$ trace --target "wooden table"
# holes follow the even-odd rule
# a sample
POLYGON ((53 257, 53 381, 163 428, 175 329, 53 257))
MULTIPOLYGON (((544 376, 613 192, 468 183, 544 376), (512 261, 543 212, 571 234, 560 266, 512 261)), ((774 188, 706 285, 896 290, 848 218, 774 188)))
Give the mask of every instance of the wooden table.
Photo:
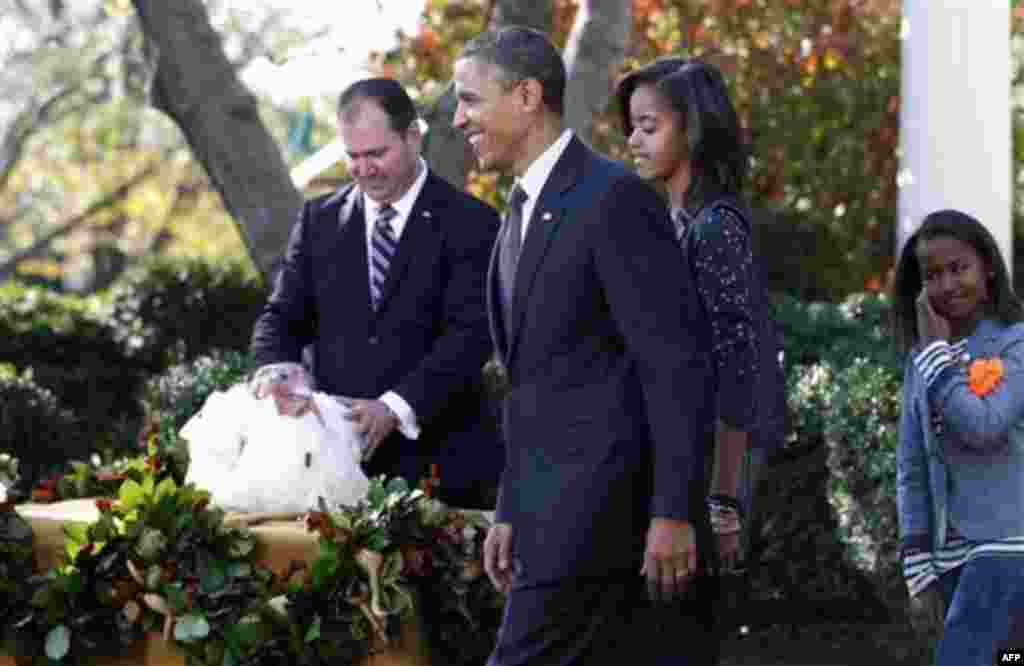
MULTIPOLYGON (((92 498, 47 504, 21 504, 16 509, 31 525, 34 535, 34 551, 37 570, 46 571, 60 563, 65 543, 63 528, 67 523, 96 521, 99 515, 92 498)), ((283 571, 295 560, 313 561, 316 555, 317 535, 306 531, 303 523, 298 521, 267 523, 250 527, 264 551, 264 559, 275 571, 283 571)), ((418 622, 404 622, 398 643, 364 659, 359 666, 430 666, 425 643, 418 622)), ((150 635, 125 654, 96 661, 97 666, 184 666, 184 656, 178 654, 172 645, 164 642, 160 633, 150 635)), ((19 666, 12 657, 0 656, 0 666, 19 666)))

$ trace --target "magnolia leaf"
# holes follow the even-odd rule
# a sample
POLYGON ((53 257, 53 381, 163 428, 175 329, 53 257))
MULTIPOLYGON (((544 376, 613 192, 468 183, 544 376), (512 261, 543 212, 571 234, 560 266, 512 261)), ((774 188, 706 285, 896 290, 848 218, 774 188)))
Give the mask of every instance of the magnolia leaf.
POLYGON ((336 513, 331 515, 331 519, 337 529, 352 530, 353 524, 351 516, 346 513, 336 513))
POLYGON ((240 619, 237 623, 224 628, 225 639, 230 638, 230 643, 236 652, 241 654, 243 645, 255 645, 263 639, 266 634, 264 627, 258 616, 248 616, 240 619))
POLYGON ((321 619, 318 615, 312 624, 309 628, 305 636, 304 642, 310 643, 320 638, 321 634, 321 619))
POLYGON ((68 654, 70 647, 70 641, 71 633, 69 628, 65 625, 59 625, 51 629, 48 633, 46 637, 45 649, 47 657, 57 661, 61 660, 68 654))
POLYGON ((67 595, 73 596, 78 594, 83 589, 83 582, 81 573, 76 569, 70 572, 64 579, 64 589, 67 595))
MULTIPOLYGON (((126 510, 135 509, 142 502, 145 495, 143 487, 133 480, 127 479, 121 486, 118 497, 120 502, 126 510)), ((153 480, 149 477, 150 482, 153 480)))
POLYGON ((53 594, 53 588, 49 585, 38 587, 35 591, 30 602, 31 606, 38 608, 44 608, 48 605, 53 594))
POLYGON ((339 560, 336 554, 324 556, 323 554, 315 560, 311 568, 311 578, 313 586, 318 589, 322 586, 324 582, 332 578, 337 572, 339 568, 339 560))
POLYGON ((256 545, 256 539, 254 534, 246 530, 237 530, 230 542, 229 549, 229 556, 233 558, 242 558, 247 556, 252 553, 256 545))
POLYGON ((386 497, 386 493, 383 489, 371 487, 367 493, 366 500, 367 504, 371 507, 375 507, 380 505, 386 497))
POLYGON ((267 606, 283 618, 288 618, 288 612, 287 608, 289 603, 287 595, 280 595, 270 599, 267 603, 267 606))
POLYGON ((386 557, 380 571, 380 575, 382 582, 387 583, 399 578, 404 565, 402 555, 400 550, 396 550, 386 557))
POLYGON ((381 532, 376 532, 369 537, 366 541, 366 548, 378 552, 385 550, 389 546, 390 542, 385 533, 381 532))
MULTIPOLYGON (((178 492, 178 487, 173 478, 167 477, 158 484, 155 489, 155 495, 158 500, 164 496, 173 496, 178 492)), ((152 477, 147 477, 147 480, 152 477)))
POLYGON ((389 481, 386 487, 386 492, 389 494, 405 494, 409 492, 409 486, 403 477, 395 477, 389 481))
POLYGON ((209 594, 215 593, 223 588, 227 582, 226 566, 224 562, 211 557, 205 562, 205 566, 201 572, 200 583, 203 591, 209 594))
POLYGON ((167 601, 172 611, 176 614, 181 612, 187 607, 187 599, 181 583, 176 583, 165 586, 164 590, 167 601))
POLYGON ((149 527, 145 527, 140 535, 136 547, 136 551, 143 560, 152 562, 158 558, 167 545, 167 538, 160 531, 149 527))
POLYGON ((161 565, 157 564, 151 564, 146 570, 144 580, 144 587, 148 590, 157 590, 162 580, 163 574, 163 569, 161 565))
POLYGON ((75 544, 83 544, 89 542, 89 524, 85 523, 72 522, 64 523, 63 530, 67 540, 75 544))
POLYGON ((194 522, 194 515, 191 511, 179 512, 175 520, 175 528, 178 533, 192 526, 194 522))
POLYGON ((175 639, 182 642, 189 642, 205 638, 209 635, 210 627, 206 619, 200 615, 191 614, 178 618, 175 624, 174 635, 175 639))

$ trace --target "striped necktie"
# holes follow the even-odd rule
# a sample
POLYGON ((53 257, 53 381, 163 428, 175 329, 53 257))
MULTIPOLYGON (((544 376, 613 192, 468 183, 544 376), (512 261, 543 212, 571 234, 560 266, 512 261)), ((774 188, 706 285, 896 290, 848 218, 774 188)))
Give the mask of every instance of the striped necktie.
POLYGON ((397 211, 389 205, 385 205, 379 211, 371 241, 370 266, 370 290, 372 308, 376 311, 379 305, 389 268, 397 246, 397 240, 391 225, 391 220, 396 217, 397 211))

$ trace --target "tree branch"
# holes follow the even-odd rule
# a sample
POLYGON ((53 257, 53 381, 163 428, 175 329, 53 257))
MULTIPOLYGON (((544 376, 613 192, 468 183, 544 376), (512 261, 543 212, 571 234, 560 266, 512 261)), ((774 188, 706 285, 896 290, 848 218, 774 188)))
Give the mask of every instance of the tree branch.
POLYGON ((28 259, 36 257, 44 253, 55 240, 76 230, 97 213, 121 201, 158 170, 160 162, 152 162, 116 189, 91 205, 84 211, 67 220, 45 234, 28 247, 19 251, 0 265, 0 282, 9 279, 16 271, 18 264, 28 259))

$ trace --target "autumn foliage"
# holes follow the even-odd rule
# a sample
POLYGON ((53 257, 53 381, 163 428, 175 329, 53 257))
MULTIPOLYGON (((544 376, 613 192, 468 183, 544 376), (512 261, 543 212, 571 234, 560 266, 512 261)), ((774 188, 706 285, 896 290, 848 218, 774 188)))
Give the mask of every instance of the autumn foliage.
MULTIPOLYGON (((794 277, 790 289, 802 297, 835 299, 854 291, 883 286, 892 261, 897 194, 899 91, 899 52, 900 3, 896 0, 633 0, 633 37, 622 72, 663 55, 684 54, 707 59, 721 67, 730 82, 754 155, 748 192, 755 206, 765 212, 766 243, 776 234, 786 249, 793 234, 803 238, 807 248, 786 258, 785 270, 794 277)), ((431 0, 424 14, 422 32, 390 60, 397 75, 428 105, 450 79, 453 60, 463 42, 487 26, 489 2, 431 0)), ((616 111, 611 105, 594 123, 593 144, 617 157, 627 157, 616 111)), ((552 30, 555 42, 564 45, 579 6, 576 0, 554 0, 552 30)), ((470 178, 474 190, 496 200, 496 178, 470 178)))

